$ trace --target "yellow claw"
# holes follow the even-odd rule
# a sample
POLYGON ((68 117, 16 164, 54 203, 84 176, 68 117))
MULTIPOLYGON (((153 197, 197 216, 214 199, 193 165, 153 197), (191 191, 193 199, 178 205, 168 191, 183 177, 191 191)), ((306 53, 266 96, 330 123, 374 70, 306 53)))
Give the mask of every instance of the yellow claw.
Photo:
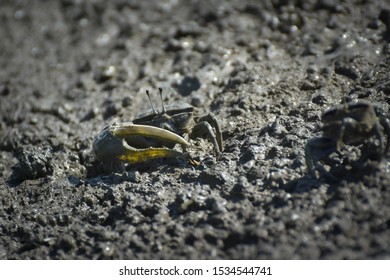
POLYGON ((124 123, 115 123, 104 128, 101 132, 95 139, 93 143, 93 150, 97 158, 102 161, 123 161, 131 163, 137 163, 146 161, 152 159, 171 157, 176 158, 184 158, 194 165, 198 165, 199 163, 192 159, 188 154, 167 148, 155 148, 139 149, 129 146, 125 139, 125 138, 139 136, 152 138, 174 143, 179 144, 184 148, 190 144, 185 139, 178 135, 167 130, 156 127, 145 125, 137 125, 130 122, 124 123))
POLYGON ((162 148, 157 148, 139 149, 137 150, 133 148, 129 149, 127 149, 123 154, 118 157, 121 161, 125 161, 127 162, 134 163, 143 162, 152 159, 171 157, 175 158, 179 157, 179 158, 184 156, 184 154, 178 151, 172 150, 174 149, 162 148))

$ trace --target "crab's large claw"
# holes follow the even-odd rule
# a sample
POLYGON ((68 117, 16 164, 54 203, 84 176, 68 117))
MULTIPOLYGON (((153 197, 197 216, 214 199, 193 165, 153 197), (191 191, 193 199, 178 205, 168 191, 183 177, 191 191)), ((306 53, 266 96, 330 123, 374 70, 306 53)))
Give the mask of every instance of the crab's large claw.
POLYGON ((183 153, 169 148, 155 148, 139 149, 129 146, 125 139, 134 136, 140 136, 158 139, 179 144, 185 149, 189 144, 185 139, 178 135, 167 130, 147 125, 137 125, 130 122, 126 122, 124 123, 115 123, 104 128, 101 132, 95 139, 93 143, 93 150, 96 156, 99 160, 112 162, 117 161, 122 161, 132 163, 137 163, 146 161, 151 159, 171 157, 178 158, 186 158, 190 163, 195 165, 197 164, 187 153, 183 153))

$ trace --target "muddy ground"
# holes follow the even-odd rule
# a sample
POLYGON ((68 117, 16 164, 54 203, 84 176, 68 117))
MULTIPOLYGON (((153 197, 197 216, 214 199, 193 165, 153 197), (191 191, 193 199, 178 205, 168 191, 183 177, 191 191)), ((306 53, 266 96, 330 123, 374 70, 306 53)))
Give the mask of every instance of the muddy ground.
MULTIPOLYGON (((365 100, 377 105, 383 114, 388 113, 390 90, 390 6, 384 1, 335 1, 331 0, 293 1, 178 1, 174 0, 158 1, 82 1, 71 0, 53 1, 1 0, 0 5, 0 239, 0 259, 390 259, 390 180, 388 156, 381 161, 369 159, 350 169, 342 158, 334 172, 337 181, 319 171, 309 175, 305 161, 305 146, 309 140, 321 135, 321 115, 326 110, 347 101, 365 100), (95 159, 92 150, 92 140, 105 125, 118 121, 129 121, 151 107, 144 91, 150 89, 152 102, 160 109, 158 87, 163 87, 165 105, 186 102, 196 107, 200 115, 212 112, 219 120, 223 130, 224 148, 222 156, 216 160, 210 140, 199 138, 191 141, 189 151, 200 164, 196 168, 182 159, 161 159, 113 170, 95 159)), ((342 154, 347 158, 379 143, 368 135, 361 146, 344 148, 353 152, 342 154)))

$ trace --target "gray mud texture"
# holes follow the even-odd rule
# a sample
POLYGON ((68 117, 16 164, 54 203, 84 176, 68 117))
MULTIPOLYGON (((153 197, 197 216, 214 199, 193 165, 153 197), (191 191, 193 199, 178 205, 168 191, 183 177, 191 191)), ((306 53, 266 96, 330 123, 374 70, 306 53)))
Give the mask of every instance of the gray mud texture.
MULTIPOLYGON (((350 158, 378 145, 378 139, 368 135, 356 146, 346 145, 343 149, 350 149, 332 163, 320 165, 330 172, 318 169, 309 174, 305 159, 305 147, 309 140, 321 136, 321 116, 324 111, 344 103, 364 100, 376 106, 383 116, 388 114, 390 98, 390 9, 387 1, 280 0, 260 1, 200 1, 64 0, 60 1, 0 0, 0 259, 390 259, 390 167, 387 156, 354 161, 355 165, 349 167, 350 158), (103 164, 96 159, 92 151, 92 141, 105 125, 130 120, 151 108, 144 90, 149 89, 156 108, 161 109, 158 87, 163 88, 165 105, 187 102, 195 107, 200 115, 212 113, 219 119, 223 131, 224 151, 217 161, 211 142, 205 138, 190 139, 189 153, 201 164, 194 167, 181 158, 160 159, 138 164, 103 164)), ((387 134, 380 125, 385 144, 387 134)))

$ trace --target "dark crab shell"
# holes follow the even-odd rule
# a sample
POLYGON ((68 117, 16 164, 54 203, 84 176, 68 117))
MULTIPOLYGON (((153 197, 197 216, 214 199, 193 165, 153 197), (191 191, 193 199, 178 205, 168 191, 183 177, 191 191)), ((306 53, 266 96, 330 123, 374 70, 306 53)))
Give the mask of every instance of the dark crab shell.
POLYGON ((369 123, 377 121, 377 113, 374 106, 368 103, 369 102, 359 101, 361 102, 344 104, 328 110, 322 115, 322 123, 328 123, 332 122, 341 121, 346 118, 352 118, 360 123, 364 123, 369 122, 369 123))
MULTIPOLYGON (((166 109, 165 114, 172 116, 183 113, 192 114, 194 111, 194 107, 187 103, 181 102, 178 103, 173 105, 170 105, 165 107, 166 109)), ((157 116, 161 115, 165 112, 156 112, 152 109, 150 109, 145 112, 138 115, 133 121, 134 122, 145 122, 149 121, 153 119, 157 116)))
POLYGON ((150 125, 166 129, 172 132, 177 133, 181 135, 190 131, 194 124, 194 113, 195 109, 190 104, 186 103, 179 103, 171 106, 167 106, 165 112, 162 109, 161 112, 156 112, 152 109, 147 111, 139 116, 132 121, 136 124, 150 125))

